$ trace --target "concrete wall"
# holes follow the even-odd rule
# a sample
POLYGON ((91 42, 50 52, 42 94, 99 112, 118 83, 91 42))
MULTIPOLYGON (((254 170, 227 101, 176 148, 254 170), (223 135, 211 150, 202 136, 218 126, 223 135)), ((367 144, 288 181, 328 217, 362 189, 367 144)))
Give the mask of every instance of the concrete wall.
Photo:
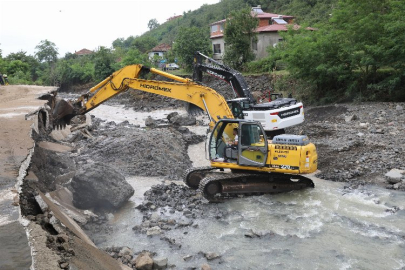
POLYGON ((149 59, 153 59, 154 55, 157 54, 162 58, 163 58, 164 54, 163 52, 149 52, 149 59))
MULTIPOLYGON (((265 57, 268 55, 267 50, 266 52, 268 46, 273 46, 279 42, 279 39, 282 39, 278 32, 267 32, 265 33, 261 33, 257 35, 258 40, 257 43, 257 50, 254 50, 255 56, 256 54, 256 59, 260 59, 265 57)), ((214 51, 214 44, 220 44, 221 48, 221 53, 219 54, 213 54, 213 59, 218 60, 222 60, 225 52, 225 42, 223 37, 212 39, 211 38, 212 47, 212 51, 214 51)))
POLYGON ((265 57, 268 55, 267 50, 266 52, 268 46, 273 46, 279 42, 279 39, 282 39, 278 32, 267 32, 265 33, 261 33, 256 37, 258 38, 257 45, 257 50, 254 50, 255 56, 256 54, 256 59, 260 59, 265 57))

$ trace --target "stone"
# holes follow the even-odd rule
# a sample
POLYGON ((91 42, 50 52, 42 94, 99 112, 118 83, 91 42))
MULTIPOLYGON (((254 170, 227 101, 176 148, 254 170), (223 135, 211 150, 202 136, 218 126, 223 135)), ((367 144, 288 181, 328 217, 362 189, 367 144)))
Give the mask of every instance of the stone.
POLYGON ((150 220, 155 222, 160 220, 160 215, 158 213, 154 212, 154 214, 153 212, 150 218, 150 220))
POLYGON ((345 122, 350 122, 358 119, 358 116, 356 115, 350 115, 345 117, 345 122))
POLYGON ((207 264, 202 264, 201 266, 201 270, 211 270, 212 268, 207 264))
POLYGON ((132 264, 135 265, 136 269, 141 270, 152 270, 154 262, 149 253, 140 253, 142 254, 138 255, 136 259, 132 261, 132 264))
POLYGON ((393 185, 393 189, 398 190, 400 186, 401 183, 397 183, 393 185))
POLYGON ((156 258, 152 260, 154 261, 154 265, 153 263, 153 269, 165 269, 167 268, 168 260, 167 258, 156 258))
POLYGON ((65 243, 69 242, 69 237, 65 234, 62 233, 62 234, 57 235, 57 241, 60 243, 65 243))
POLYGON ((255 238, 259 236, 257 233, 256 233, 251 229, 243 235, 248 238, 255 238))
POLYGON ((210 252, 206 252, 208 253, 204 253, 204 255, 207 260, 212 260, 216 259, 220 257, 221 256, 216 253, 210 252))
POLYGON ((401 180, 401 179, 404 175, 403 176, 404 172, 403 170, 396 169, 392 169, 392 170, 385 174, 386 180, 387 178, 388 183, 392 184, 396 184, 402 181, 401 180))
POLYGON ((363 129, 367 129, 369 125, 369 123, 361 123, 360 122, 359 127, 363 129))
POLYGON ((60 262, 60 268, 63 269, 67 269, 69 266, 70 265, 66 262, 62 262, 61 264, 60 262))
POLYGON ((160 235, 161 233, 161 228, 157 226, 155 226, 153 227, 148 229, 146 235, 147 233, 147 237, 148 236, 160 235))
POLYGON ((403 110, 403 106, 399 105, 397 105, 396 108, 397 111, 402 111, 403 110))
POLYGON ((92 164, 85 164, 80 167, 71 182, 73 197, 73 204, 80 209, 87 209, 92 208, 108 210, 120 208, 123 204, 127 202, 134 193, 134 190, 131 185, 127 182, 122 174, 113 168, 103 163, 96 163, 92 164))
POLYGON ((178 115, 171 117, 169 120, 169 122, 173 124, 173 125, 184 126, 196 125, 196 119, 194 116, 188 115, 178 115))
POLYGON ((187 255, 183 257, 183 260, 187 262, 188 261, 189 261, 194 257, 191 255, 187 255))
POLYGON ((133 251, 128 247, 124 247, 119 251, 118 255, 119 257, 123 257, 127 255, 133 256, 131 255, 133 255, 133 251))
POLYGON ((157 126, 157 125, 156 121, 151 117, 149 115, 145 121, 145 126, 149 127, 153 127, 157 126))
POLYGON ((171 112, 173 113, 169 113, 167 117, 167 118, 169 121, 170 123, 170 120, 174 117, 179 115, 179 113, 177 112, 171 112))

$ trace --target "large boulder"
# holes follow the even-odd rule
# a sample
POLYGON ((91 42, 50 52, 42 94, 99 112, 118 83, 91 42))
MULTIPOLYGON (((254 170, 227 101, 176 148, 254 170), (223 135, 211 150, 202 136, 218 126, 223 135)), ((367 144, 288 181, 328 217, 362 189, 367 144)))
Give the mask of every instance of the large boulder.
POLYGON ((80 167, 72 180, 71 185, 73 189, 73 204, 77 207, 83 209, 90 209, 94 208, 100 210, 110 210, 119 208, 134 194, 134 190, 130 184, 126 181, 124 176, 113 168, 103 163, 93 163, 91 164, 86 164, 80 167))
POLYGON ((170 123, 174 124, 172 125, 185 126, 189 126, 196 125, 196 118, 193 116, 186 114, 182 115, 176 114, 172 113, 174 114, 171 114, 167 117, 170 123))
POLYGON ((145 252, 138 255, 138 257, 132 261, 132 264, 135 265, 136 269, 141 270, 152 270, 153 268, 154 261, 153 260, 148 252, 145 252))

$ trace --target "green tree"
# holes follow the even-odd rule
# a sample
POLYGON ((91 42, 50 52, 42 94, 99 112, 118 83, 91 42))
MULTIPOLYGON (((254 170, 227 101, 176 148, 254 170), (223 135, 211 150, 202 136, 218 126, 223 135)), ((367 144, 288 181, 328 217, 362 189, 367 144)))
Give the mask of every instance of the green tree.
POLYGON ((39 61, 42 62, 54 63, 57 61, 58 49, 54 43, 50 41, 46 40, 43 40, 35 47, 37 51, 35 55, 36 55, 39 61))
POLYGON ((140 52, 145 53, 155 47, 158 43, 157 39, 152 36, 140 36, 142 37, 137 37, 132 41, 131 46, 132 47, 134 47, 140 51, 140 52))
POLYGON ((115 61, 114 60, 114 56, 110 49, 101 46, 98 51, 95 52, 93 58, 94 56, 94 72, 95 78, 98 82, 99 81, 103 80, 110 75, 115 71, 114 66, 115 61))
POLYGON ((405 78, 404 68, 405 64, 405 53, 402 45, 405 41, 404 33, 405 29, 405 20, 403 15, 405 11, 405 1, 389 0, 371 0, 367 1, 341 0, 329 22, 316 31, 290 31, 284 35, 285 43, 275 50, 271 51, 271 57, 279 57, 288 64, 288 69, 294 77, 313 86, 310 96, 314 100, 329 102, 348 99, 369 100, 391 100, 395 99, 404 100, 405 96, 404 86, 405 78))
POLYGON ((92 81, 94 72, 94 65, 89 59, 85 57, 64 59, 58 61, 56 69, 57 78, 60 83, 60 89, 64 90, 68 89, 70 86, 84 84, 92 81))
POLYGON ((122 59, 123 60, 119 63, 117 63, 117 69, 119 69, 126 66, 136 64, 149 65, 150 63, 147 55, 146 54, 142 54, 140 51, 135 48, 132 48, 128 50, 128 51, 122 59))
POLYGON ((252 16, 250 8, 247 7, 239 11, 235 11, 231 12, 229 19, 226 20, 226 23, 224 35, 224 39, 227 45, 225 52, 224 58, 224 62, 236 69, 240 69, 248 62, 252 61, 255 57, 252 49, 251 44, 257 42, 257 37, 255 31, 258 24, 258 19, 254 16, 252 16))
POLYGON ((125 47, 124 44, 125 39, 123 38, 118 38, 112 42, 112 45, 114 49, 119 48, 117 47, 123 48, 125 47))
POLYGON ((154 18, 154 19, 149 20, 148 25, 149 30, 152 30, 158 27, 159 25, 158 21, 154 18))
POLYGON ((191 70, 193 64, 194 54, 196 51, 200 51, 202 53, 207 54, 211 54, 211 43, 209 39, 208 33, 208 29, 199 28, 195 27, 190 27, 188 28, 181 28, 174 43, 173 48, 174 53, 180 58, 181 62, 185 65, 187 69, 191 70))
POLYGON ((37 52, 35 54, 39 62, 43 63, 41 70, 41 75, 42 79, 45 84, 50 85, 58 86, 61 84, 58 80, 58 75, 55 71, 55 68, 57 60, 58 50, 55 44, 48 40, 42 40, 36 47, 37 52))
MULTIPOLYGON (((38 77, 37 72, 40 66, 40 64, 36 58, 30 55, 27 55, 27 53, 23 51, 20 51, 16 53, 11 53, 5 58, 9 63, 13 61, 20 61, 23 63, 28 64, 28 69, 30 73, 31 80, 33 81, 37 80, 38 77)), ((8 71, 9 75, 15 75, 10 71, 8 71)), ((28 70, 24 71, 25 72, 28 70)))
POLYGON ((25 63, 20 60, 12 60, 14 61, 10 61, 7 68, 7 72, 10 74, 8 75, 12 75, 18 72, 19 71, 24 72, 22 73, 27 73, 29 70, 29 64, 25 63))

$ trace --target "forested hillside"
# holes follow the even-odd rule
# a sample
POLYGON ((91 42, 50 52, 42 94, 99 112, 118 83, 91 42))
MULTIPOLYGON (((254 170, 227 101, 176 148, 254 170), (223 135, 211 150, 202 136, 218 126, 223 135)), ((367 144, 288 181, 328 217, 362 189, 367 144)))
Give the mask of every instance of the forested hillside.
MULTIPOLYGON (((0 49, 0 71, 8 74, 10 84, 28 84, 57 85, 68 90, 71 86, 97 82, 103 79, 114 71, 131 64, 143 64, 157 67, 161 58, 149 59, 147 53, 158 44, 165 43, 173 45, 173 49, 166 53, 165 59, 170 62, 177 60, 182 67, 190 68, 193 52, 198 50, 208 54, 212 53, 211 43, 209 37, 210 23, 231 17, 236 18, 251 7, 260 5, 265 12, 295 16, 294 22, 302 26, 299 30, 290 30, 281 34, 284 41, 275 48, 268 48, 268 57, 254 61, 247 58, 246 62, 240 62, 238 68, 242 71, 252 73, 271 73, 276 80, 272 81, 272 86, 277 90, 285 90, 294 94, 308 102, 325 103, 346 101, 385 100, 405 101, 405 95, 405 34, 405 0, 370 0, 366 1, 346 0, 223 0, 214 5, 205 5, 196 10, 186 12, 176 19, 159 23, 155 18, 151 18, 148 25, 151 30, 141 36, 130 33, 125 37, 119 37, 108 47, 101 47, 91 55, 79 56, 69 53, 64 56, 58 55, 57 44, 45 39, 38 44, 36 54, 32 56, 22 51, 3 57, 0 49), (312 26, 312 31, 307 30, 306 26, 312 26)), ((229 64, 243 58, 242 54, 233 54, 230 58, 225 56, 225 61, 232 60, 229 64)), ((225 28, 225 40, 228 34, 225 28)))
POLYGON ((183 13, 181 17, 171 21, 163 22, 159 25, 153 24, 151 30, 140 37, 131 36, 117 39, 113 45, 117 46, 130 47, 134 42, 139 44, 141 40, 150 44, 165 43, 170 44, 175 40, 180 29, 184 28, 193 27, 204 28, 208 39, 209 33, 209 25, 214 22, 227 18, 232 11, 239 10, 247 6, 251 7, 261 5, 263 10, 267 12, 288 15, 296 16, 295 22, 299 24, 304 24, 314 26, 318 23, 327 22, 334 7, 336 7, 338 0, 257 0, 223 0, 216 5, 204 5, 197 10, 183 13))

